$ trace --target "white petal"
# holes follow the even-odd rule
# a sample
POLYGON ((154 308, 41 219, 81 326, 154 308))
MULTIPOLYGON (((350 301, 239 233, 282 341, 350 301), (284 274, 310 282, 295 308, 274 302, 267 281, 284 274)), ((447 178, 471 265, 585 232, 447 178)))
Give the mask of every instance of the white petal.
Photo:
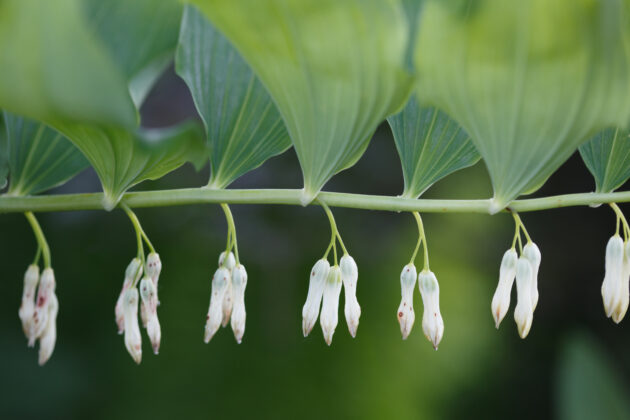
POLYGON ((245 329, 246 313, 245 308, 244 295, 247 282, 247 274, 244 265, 240 264, 234 267, 232 278, 233 308, 231 318, 231 326, 236 340, 240 345, 245 329))
POLYGON ((402 268, 400 277, 401 289, 401 301, 397 313, 397 317, 400 327, 403 340, 407 339, 415 321, 415 313, 413 307, 413 294, 417 277, 417 273, 415 265, 409 264, 402 268))
POLYGON ((541 260, 541 254, 539 249, 536 244, 532 242, 528 242, 523 248, 523 256, 528 259, 532 267, 532 282, 531 289, 533 309, 535 310, 538 302, 539 297, 538 286, 538 276, 541 260))
POLYGON ((623 264, 624 254, 624 245, 620 235, 614 235, 608 242, 606 249, 605 268, 605 276, 602 284, 601 291, 603 301, 606 314, 609 318, 621 301, 621 297, 620 292, 622 288, 623 264))
POLYGON ((338 323, 338 314, 339 298, 342 286, 341 271, 338 266, 333 266, 330 270, 324 286, 321 312, 320 317, 320 322, 325 340, 328 345, 331 344, 334 332, 338 323))
POLYGON ((518 259, 516 278, 517 294, 517 303, 514 314, 514 318, 517 325, 519 334, 521 338, 525 338, 529 334, 533 319, 533 306, 531 290, 533 279, 533 269, 528 259, 522 257, 518 259))
POLYGON ((55 280, 53 270, 50 268, 46 268, 42 272, 36 300, 35 309, 33 315, 31 326, 28 337, 29 338, 28 345, 29 347, 33 347, 35 343, 35 340, 41 336, 47 324, 48 314, 48 306, 51 298, 54 294, 55 288, 55 280))
POLYGON ((505 252, 501 263, 499 280, 491 305, 492 314, 494 318, 497 330, 508 310, 510 305, 510 297, 513 284, 516 274, 516 268, 518 257, 516 252, 514 249, 510 249, 505 252))
POLYGON ((356 296, 356 292, 358 277, 358 268, 355 261, 351 256, 346 254, 340 260, 340 265, 341 273, 345 294, 345 302, 344 311, 349 331, 352 337, 355 337, 358 326, 361 313, 361 309, 356 296))
POLYGON ((228 269, 224 267, 220 267, 215 273, 212 280, 210 304, 207 316, 204 337, 204 342, 208 343, 216 332, 221 324, 223 314, 222 311, 222 306, 225 293, 230 280, 230 273, 228 269))
POLYGON ((56 320, 59 306, 57 296, 53 292, 48 307, 47 325, 42 335, 39 340, 39 347, 38 362, 40 366, 43 366, 50 358, 54 350, 57 335, 56 324, 56 320))
POLYGON ((324 285, 329 274, 330 268, 328 261, 324 259, 320 259, 315 264, 310 272, 309 287, 306 300, 302 310, 303 322, 303 333, 305 338, 310 333, 316 321, 318 316, 323 295, 324 285))
POLYGON ((127 350, 133 359, 138 364, 141 362, 142 354, 141 338, 138 320, 138 290, 135 288, 130 288, 125 293, 123 302, 124 324, 124 339, 127 350))
POLYGON ((18 314, 22 324, 23 330, 27 338, 29 338, 35 307, 35 300, 36 290, 39 279, 39 267, 36 265, 30 265, 25 272, 22 299, 18 314))
POLYGON ((425 336, 433 345, 436 351, 443 336, 444 330, 444 325, 439 306, 439 285, 434 273, 425 269, 418 276, 418 282, 423 301, 424 308, 422 325, 425 336))

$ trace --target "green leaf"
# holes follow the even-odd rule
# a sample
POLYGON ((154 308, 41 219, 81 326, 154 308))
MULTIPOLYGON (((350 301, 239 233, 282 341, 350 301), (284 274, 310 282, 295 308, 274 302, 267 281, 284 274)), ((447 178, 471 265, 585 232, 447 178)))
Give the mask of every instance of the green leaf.
POLYGON ((628 130, 609 128, 599 133, 586 143, 580 146, 579 150, 583 160, 595 179, 597 192, 611 192, 618 188, 630 178, 630 134, 628 130))
POLYGON ((353 165, 364 152, 375 129, 386 117, 400 109, 408 97, 411 87, 411 79, 405 70, 404 62, 408 36, 408 25, 400 3, 395 0, 193 0, 237 48, 269 91, 285 122, 300 162, 304 178, 303 204, 310 202, 329 179, 336 173, 353 165))
POLYGON ((83 0, 84 10, 88 23, 102 42, 124 76, 130 83, 130 90, 135 104, 138 109, 155 81, 171 61, 176 47, 183 6, 177 0, 83 0))
POLYGON ((6 147, 10 178, 8 194, 13 195, 28 195, 42 192, 66 182, 88 166, 88 162, 76 147, 58 132, 41 123, 4 112, 4 119, 6 126, 6 147))
POLYGON ((456 1, 426 0, 423 8, 415 61, 418 74, 418 94, 421 101, 445 110, 466 129, 486 163, 494 188, 493 211, 498 211, 519 195, 535 191, 587 138, 607 126, 625 126, 630 116, 630 42, 628 17, 624 2, 599 0, 520 1, 516 0, 456 1))
POLYGON ((281 117, 266 90, 237 52, 231 45, 194 6, 186 6, 184 13, 176 59, 176 71, 185 81, 190 89, 198 111, 205 125, 211 166, 211 177, 209 185, 216 188, 223 188, 241 175, 259 166, 269 158, 283 152, 290 147, 291 142, 281 117))
POLYGON ((480 158, 467 133, 445 113, 433 107, 421 107, 415 97, 412 97, 403 110, 399 113, 388 118, 402 165, 405 185, 403 196, 409 198, 417 198, 435 182, 453 172, 475 164, 480 158))
POLYGON ((561 420, 582 420, 599 419, 620 420, 630 418, 630 405, 628 399, 628 388, 619 375, 618 367, 611 363, 611 356, 597 342, 595 338, 584 333, 574 334, 566 339, 560 357, 556 376, 557 380, 556 384, 557 418, 561 420))
POLYGON ((205 162, 205 152, 203 146, 203 135, 198 124, 188 122, 174 127, 162 129, 139 129, 133 133, 124 129, 74 124, 59 125, 57 128, 73 142, 87 158, 99 176, 104 191, 104 205, 108 210, 115 207, 126 190, 145 180, 158 179, 189 161, 199 165, 205 162))
POLYGON ((8 145, 3 113, 0 111, 0 189, 5 188, 7 183, 7 177, 9 169, 8 162, 8 145))
POLYGON ((134 126, 137 121, 137 115, 128 93, 124 79, 102 46, 86 24, 79 0, 62 0, 48 1, 2 0, 0 4, 0 66, 2 73, 0 80, 0 106, 6 110, 40 120, 50 121, 61 120, 119 124, 125 126, 134 126))

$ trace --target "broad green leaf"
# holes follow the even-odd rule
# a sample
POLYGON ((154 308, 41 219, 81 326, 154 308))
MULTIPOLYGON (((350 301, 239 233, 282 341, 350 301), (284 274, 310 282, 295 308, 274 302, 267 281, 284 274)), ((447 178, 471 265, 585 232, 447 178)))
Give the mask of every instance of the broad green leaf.
POLYGON ((403 196, 410 198, 417 198, 436 181, 455 171, 475 164, 480 158, 467 133, 445 113, 433 107, 421 107, 413 96, 401 112, 388 118, 402 165, 405 186, 403 196))
POLYGON ((103 43, 125 78, 130 82, 130 89, 135 105, 139 108, 154 82, 172 60, 177 42, 183 6, 176 0, 83 0, 84 10, 88 23, 103 43))
POLYGON ((630 116, 630 53, 630 27, 624 3, 618 1, 594 0, 523 1, 519 0, 454 1, 426 0, 423 8, 415 59, 419 82, 417 92, 422 102, 444 109, 466 129, 486 163, 494 188, 493 211, 498 211, 519 195, 535 191, 588 137, 607 126, 625 126, 630 116))
POLYGON ((209 185, 216 188, 223 188, 241 175, 257 167, 269 158, 283 152, 290 146, 291 142, 281 117, 266 90, 237 52, 231 45, 194 6, 186 6, 184 13, 176 59, 176 71, 185 81, 190 89, 198 111, 205 125, 211 166, 211 177, 209 185))
POLYGON ((411 87, 411 79, 405 70, 404 62, 408 36, 408 25, 400 3, 394 0, 193 0, 236 47, 269 91, 285 122, 300 162, 304 178, 303 204, 310 202, 329 179, 336 173, 353 165, 365 151, 373 131, 386 117, 400 109, 408 97, 411 87))
POLYGON ((583 160, 595 179, 597 192, 611 192, 618 188, 630 178, 630 135, 629 130, 609 128, 599 133, 586 143, 580 146, 579 150, 583 160))
POLYGON ((39 193, 64 183, 89 166, 88 162, 77 148, 58 132, 41 123, 4 112, 4 119, 6 126, 6 142, 10 180, 8 194, 13 195, 27 195, 39 193))
POLYGON ((189 161, 199 165, 206 161, 201 130, 197 123, 184 123, 174 127, 162 129, 139 129, 135 132, 123 129, 111 127, 102 128, 93 126, 74 124, 59 125, 57 128, 75 144, 87 158, 99 176, 104 191, 104 206, 108 209, 114 208, 126 190, 145 180, 158 179, 189 161))
POLYGON ((561 353, 558 358, 559 364, 556 375, 556 412, 558 420, 588 420, 595 419, 620 420, 630 418, 630 406, 628 396, 628 384, 623 382, 620 376, 618 367, 611 362, 611 356, 600 346, 595 338, 584 333, 577 333, 566 339, 561 353))
POLYGON ((2 112, 0 112, 0 189, 5 188, 7 183, 7 175, 9 170, 8 161, 8 146, 7 142, 6 129, 2 112))
POLYGON ((86 23, 80 0, 1 0, 0 5, 0 66, 2 73, 0 80, 0 107, 12 112, 47 121, 63 120, 118 124, 125 126, 134 126, 138 120, 123 77, 86 23))

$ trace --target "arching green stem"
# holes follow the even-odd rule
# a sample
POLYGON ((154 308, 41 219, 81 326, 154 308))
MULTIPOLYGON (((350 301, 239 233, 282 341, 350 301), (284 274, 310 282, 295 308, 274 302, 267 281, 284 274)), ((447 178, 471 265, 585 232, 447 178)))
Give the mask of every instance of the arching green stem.
MULTIPOLYGON (((25 216, 30 224, 37 241, 38 245, 38 250, 37 255, 40 251, 40 249, 43 256, 44 264, 45 268, 51 268, 51 259, 50 250, 45 237, 41 228, 37 220, 32 212, 25 212, 25 216)), ((40 258, 36 255, 36 261, 40 258)))
POLYGON ((624 231, 624 237, 627 241, 630 237, 630 228, 626 219, 623 213, 620 209, 616 203, 609 203, 610 206, 616 214, 617 216, 617 225, 616 230, 618 234, 619 230, 619 222, 621 221, 624 231))
POLYGON ((429 270, 429 264, 428 247, 425 233, 421 216, 418 212, 411 212, 416 220, 418 228, 419 236, 417 244, 413 255, 410 263, 414 262, 421 243, 423 244, 424 260, 424 266, 423 270, 429 270))
POLYGON ((127 206, 123 204, 121 207, 125 212, 129 218, 134 228, 136 234, 137 246, 137 256, 142 262, 142 266, 146 266, 143 243, 143 231, 139 220, 133 211, 127 206))
POLYGON ((230 209, 228 205, 224 203, 220 204, 224 212, 228 226, 228 246, 226 250, 226 256, 230 251, 233 245, 234 251, 236 264, 240 264, 238 249, 236 231, 233 216, 230 209))

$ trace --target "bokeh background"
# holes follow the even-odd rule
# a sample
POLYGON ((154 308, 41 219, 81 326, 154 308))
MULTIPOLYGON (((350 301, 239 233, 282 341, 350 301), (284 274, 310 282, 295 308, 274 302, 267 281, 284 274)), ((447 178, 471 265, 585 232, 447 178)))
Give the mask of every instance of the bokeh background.
MULTIPOLYGON (((425 220, 433 269, 440 283, 445 335, 437 353, 422 334, 420 294, 415 294, 417 322, 408 340, 402 342, 396 316, 400 298, 399 274, 415 247, 417 232, 413 218, 407 214, 333 209, 345 243, 359 265, 358 298, 363 311, 356 340, 349 337, 340 302, 340 322, 330 348, 325 344, 318 324, 308 338, 301 337, 301 310, 307 291, 309 270, 326 248, 330 237, 327 219, 319 207, 261 206, 234 206, 241 259, 250 274, 246 294, 247 326, 243 344, 237 345, 229 328, 221 330, 207 346, 202 339, 212 274, 225 241, 226 227, 222 213, 216 204, 137 210, 141 222, 163 259, 159 313, 163 334, 160 355, 152 355, 145 335, 142 365, 135 366, 115 328, 113 310, 128 262, 135 254, 135 239, 131 224, 121 211, 70 212, 38 215, 51 247, 60 304, 57 345, 51 360, 43 367, 37 366, 37 351, 26 347, 17 313, 20 302, 23 274, 37 247, 23 215, 0 215, 0 419, 270 418, 456 419, 465 418, 630 419, 629 401, 630 363, 628 319, 617 326, 604 316, 600 293, 606 243, 616 224, 609 208, 570 208, 523 214, 524 223, 543 253, 539 279, 540 298, 531 332, 525 341, 518 337, 512 314, 516 296, 513 292, 512 309, 497 332, 489 309, 503 252, 510 246, 514 227, 509 215, 427 214, 425 220)), ((402 175, 390 129, 384 124, 376 133, 364 157, 354 167, 334 177, 325 190, 394 195, 402 192, 402 175)), ((197 115, 185 86, 170 69, 160 80, 142 110, 144 126, 166 126, 197 115)), ((232 188, 301 188, 301 175, 295 154, 291 150, 236 181, 232 188)), ((487 198, 492 194, 488 177, 482 163, 438 181, 424 196, 447 198, 487 198)), ((595 185, 578 155, 566 163, 536 195, 591 191, 595 185)), ((186 166, 158 181, 143 183, 138 189, 163 189, 205 185, 209 173, 186 166)), ((99 191, 98 179, 90 169, 53 193, 99 191)))

